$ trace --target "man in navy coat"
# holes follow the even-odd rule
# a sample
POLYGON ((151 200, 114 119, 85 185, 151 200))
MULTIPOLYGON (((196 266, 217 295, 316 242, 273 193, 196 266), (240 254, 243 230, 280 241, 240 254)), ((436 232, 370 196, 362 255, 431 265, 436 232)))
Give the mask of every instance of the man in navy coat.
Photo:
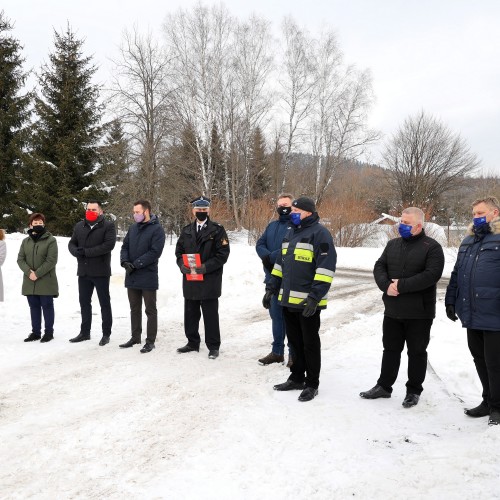
POLYGON ((141 343, 142 325, 142 301, 144 300, 147 323, 147 333, 146 342, 140 352, 145 353, 151 352, 155 347, 158 323, 157 318, 156 297, 159 284, 158 273, 158 262, 163 250, 165 242, 165 234, 156 215, 151 214, 151 203, 146 200, 139 200, 134 203, 133 214, 135 223, 131 225, 123 242, 120 257, 122 267, 126 269, 125 285, 127 289, 130 306, 131 320, 131 339, 119 347, 128 348, 141 343))
MULTIPOLYGON (((291 225, 290 217, 292 202, 294 198, 291 194, 282 193, 278 197, 276 210, 278 214, 279 218, 270 222, 256 243, 256 250, 258 255, 261 259, 264 268, 265 276, 264 282, 267 286, 271 280, 271 272, 276 261, 279 253, 281 253, 283 239, 291 225)), ((272 328, 273 340, 271 353, 258 360, 261 365, 268 365, 274 363, 284 363, 284 356, 285 326, 282 307, 278 302, 277 294, 272 296, 269 311, 272 322, 272 328)), ((289 347, 289 358, 287 367, 290 367, 293 362, 293 352, 289 347)))
POLYGON ((469 417, 484 417, 489 415, 489 425, 500 425, 500 216, 500 204, 494 196, 473 201, 473 223, 469 227, 468 234, 459 247, 456 264, 452 273, 445 297, 446 313, 449 319, 455 321, 459 318, 463 327, 467 329, 467 341, 483 388, 482 401, 477 407, 464 410, 469 417))

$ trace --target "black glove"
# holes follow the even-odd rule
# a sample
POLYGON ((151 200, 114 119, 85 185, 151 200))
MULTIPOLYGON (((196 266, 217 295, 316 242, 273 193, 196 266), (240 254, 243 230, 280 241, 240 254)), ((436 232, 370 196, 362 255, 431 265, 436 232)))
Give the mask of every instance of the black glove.
POLYGON ((262 300, 263 307, 266 309, 269 309, 271 305, 271 300, 274 294, 275 293, 271 290, 266 290, 265 294, 262 300))
POLYGON ((447 305, 446 306, 446 314, 448 318, 452 321, 456 321, 458 318, 455 311, 455 306, 451 304, 447 305))
POLYGON ((184 265, 183 264, 180 268, 180 269, 183 275, 184 274, 191 274, 191 268, 184 265))
POLYGON ((205 264, 203 264, 199 267, 196 267, 195 270, 197 274, 205 274, 206 272, 206 268, 205 264))
POLYGON ((79 257, 84 257, 85 255, 85 249, 82 247, 78 247, 75 252, 78 258, 79 257))
POLYGON ((310 297, 307 297, 305 307, 302 313, 303 317, 310 317, 315 314, 318 305, 318 301, 310 297))
POLYGON ((134 265, 131 263, 126 261, 121 263, 122 266, 125 270, 127 275, 129 275, 133 273, 136 269, 134 265))
POLYGON ((271 262, 269 255, 267 255, 263 258, 262 259, 262 263, 264 267, 267 271, 271 272, 274 266, 273 265, 271 262))

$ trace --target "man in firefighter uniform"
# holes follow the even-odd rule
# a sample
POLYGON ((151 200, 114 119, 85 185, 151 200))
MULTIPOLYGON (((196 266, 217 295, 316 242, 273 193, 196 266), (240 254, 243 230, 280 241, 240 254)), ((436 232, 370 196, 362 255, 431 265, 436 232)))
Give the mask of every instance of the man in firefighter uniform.
POLYGON ((209 217, 210 207, 210 199, 201 196, 191 202, 194 222, 184 227, 177 242, 175 252, 177 263, 183 275, 184 315, 184 322, 185 332, 188 342, 185 346, 177 349, 178 353, 198 352, 200 343, 199 324, 202 312, 205 326, 205 343, 209 351, 208 358, 215 359, 219 356, 220 338, 218 307, 218 299, 221 294, 223 267, 227 260, 230 252, 228 239, 225 229, 221 224, 211 221, 209 217), (199 255, 199 267, 186 267, 183 254, 199 255), (202 280, 187 279, 190 274, 204 275, 202 280))
POLYGON ((273 386, 276 391, 302 390, 298 401, 310 401, 318 394, 319 378, 321 363, 321 346, 319 334, 321 309, 327 308, 327 294, 331 285, 336 267, 336 253, 331 235, 325 227, 319 224, 319 217, 313 200, 307 197, 301 197, 293 201, 291 217, 292 227, 285 236, 282 245, 282 252, 278 257, 272 271, 272 278, 266 289, 263 301, 264 308, 269 308, 273 294, 278 294, 278 301, 284 309, 284 317, 288 339, 296 354, 290 370, 291 374, 286 382, 273 386))

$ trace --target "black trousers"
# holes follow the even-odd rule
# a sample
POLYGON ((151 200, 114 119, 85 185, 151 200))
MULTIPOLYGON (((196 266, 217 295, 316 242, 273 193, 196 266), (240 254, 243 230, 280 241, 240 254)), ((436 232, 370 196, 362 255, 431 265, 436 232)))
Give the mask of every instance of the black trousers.
POLYGON ((320 309, 312 316, 307 318, 302 315, 302 310, 284 307, 283 310, 287 336, 289 344, 291 345, 295 354, 290 371, 289 380, 300 383, 305 381, 306 386, 312 387, 317 389, 319 385, 319 378, 321 366, 321 343, 319 335, 320 321, 320 309))
POLYGON ((220 333, 218 309, 218 298, 207 300, 195 300, 185 299, 184 314, 184 318, 185 334, 188 340, 188 343, 194 347, 198 347, 201 341, 199 331, 199 324, 202 312, 205 330, 205 344, 209 350, 218 350, 221 344, 220 333))
POLYGON ((90 334, 92 321, 92 306, 91 302, 94 289, 96 290, 101 310, 102 322, 102 335, 111 336, 112 320, 112 314, 109 290, 110 277, 97 277, 81 276, 78 278, 79 294, 79 299, 81 310, 81 315, 82 319, 80 333, 85 334, 90 334))
POLYGON ((500 410, 500 331, 489 331, 483 330, 467 329, 467 337, 469 349, 473 357, 477 372, 483 388, 482 396, 484 401, 489 404, 490 408, 500 410))
POLYGON ((142 303, 144 300, 145 312, 147 319, 147 325, 146 330, 147 332, 146 343, 155 343, 157 333, 158 325, 156 301, 157 294, 157 290, 148 290, 127 288, 130 307, 131 329, 131 336, 134 341, 141 342, 142 326, 142 303))
POLYGON ((422 385, 425 379, 427 364, 427 348, 430 338, 430 331, 434 319, 404 319, 400 320, 384 316, 383 327, 383 347, 384 347, 380 377, 376 383, 392 393, 392 387, 397 378, 400 365, 401 355, 406 341, 408 356, 408 380, 406 384, 407 392, 419 395, 424 391, 422 385))

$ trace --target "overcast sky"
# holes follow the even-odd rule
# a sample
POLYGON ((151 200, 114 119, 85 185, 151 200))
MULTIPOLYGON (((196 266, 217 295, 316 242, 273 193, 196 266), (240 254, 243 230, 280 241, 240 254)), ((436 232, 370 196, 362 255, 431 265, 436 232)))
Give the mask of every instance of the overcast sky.
MULTIPOLYGON (((437 117, 467 140, 471 148, 482 160, 483 172, 500 174, 500 98, 500 0, 494 0, 340 0, 228 0, 223 2, 232 14, 245 19, 253 12, 269 19, 277 30, 284 16, 291 15, 312 33, 318 33, 327 25, 336 31, 346 62, 371 70, 377 101, 370 118, 371 125, 389 137, 407 116, 423 110, 437 117)), ((109 77, 110 63, 108 59, 116 56, 123 30, 137 24, 141 31, 151 30, 160 36, 161 25, 167 13, 196 4, 194 0, 22 0, 2 0, 0 7, 15 24, 14 34, 23 44, 28 67, 38 69, 53 49, 53 29, 60 31, 69 23, 79 36, 86 39, 84 54, 93 54, 95 63, 101 66, 99 77, 104 82, 109 77)), ((205 6, 220 2, 204 1, 205 6)), ((375 150, 373 160, 379 154, 375 150)))

